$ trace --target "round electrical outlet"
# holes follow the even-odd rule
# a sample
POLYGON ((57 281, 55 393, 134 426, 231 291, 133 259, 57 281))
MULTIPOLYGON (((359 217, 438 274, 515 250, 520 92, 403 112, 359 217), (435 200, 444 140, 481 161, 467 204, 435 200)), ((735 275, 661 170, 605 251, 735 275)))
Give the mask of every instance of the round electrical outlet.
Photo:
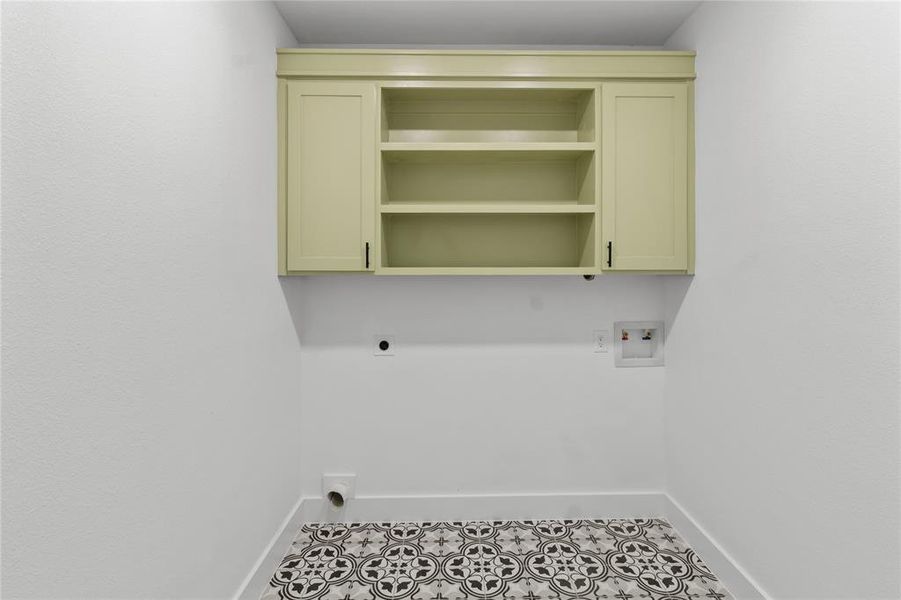
POLYGON ((373 337, 372 351, 375 356, 388 357, 392 356, 395 354, 397 347, 394 336, 390 334, 375 334, 373 337))

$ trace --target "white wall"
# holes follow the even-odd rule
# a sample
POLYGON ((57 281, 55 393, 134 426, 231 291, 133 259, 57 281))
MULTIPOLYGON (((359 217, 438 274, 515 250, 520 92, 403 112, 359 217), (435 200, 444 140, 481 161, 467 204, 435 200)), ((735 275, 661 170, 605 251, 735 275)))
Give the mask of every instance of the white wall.
POLYGON ((697 274, 688 287, 681 281, 668 282, 669 331, 666 374, 667 488, 775 599, 899 598, 899 324, 899 86, 899 4, 761 3, 703 3, 667 44, 674 49, 697 49, 697 274))
POLYGON ((578 276, 535 278, 418 278, 355 276, 316 276, 283 281, 302 343, 302 442, 304 495, 318 496, 322 472, 357 472, 359 495, 419 495, 660 490, 663 484, 662 415, 663 369, 614 369, 612 355, 592 352, 592 330, 611 327, 615 320, 663 319, 662 281, 653 277, 619 276, 587 282, 578 276), (373 357, 375 334, 396 334, 397 350, 395 357, 373 357))
POLYGON ((640 277, 576 278, 387 278, 326 276, 275 280, 273 47, 295 42, 270 4, 3 4, 3 239, 2 573, 4 597, 223 597, 232 593, 299 494, 317 495, 322 471, 356 471, 362 495, 660 490, 669 490, 777 598, 889 598, 898 588, 898 76, 897 5, 703 4, 671 40, 671 47, 698 49, 698 275, 693 279, 640 277), (667 369, 613 369, 612 356, 591 353, 589 332, 620 319, 656 319, 669 312, 667 369), (397 335, 397 356, 375 359, 370 348, 377 332, 397 335))
POLYGON ((274 7, 267 3, 237 4, 3 3, 2 258, 3 285, 2 526, 3 598, 179 598, 231 596, 299 494, 299 344, 275 270, 275 46, 295 43, 274 7))

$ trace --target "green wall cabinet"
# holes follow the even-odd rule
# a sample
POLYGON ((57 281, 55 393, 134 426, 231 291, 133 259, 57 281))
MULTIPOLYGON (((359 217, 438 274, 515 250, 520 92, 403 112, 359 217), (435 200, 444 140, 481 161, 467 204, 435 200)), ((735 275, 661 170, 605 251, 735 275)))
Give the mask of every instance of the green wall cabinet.
POLYGON ((464 274, 597 274, 609 272, 691 273, 693 269, 693 175, 692 94, 695 54, 687 52, 544 52, 303 50, 278 51, 279 175, 279 273, 364 272, 405 275, 464 274))

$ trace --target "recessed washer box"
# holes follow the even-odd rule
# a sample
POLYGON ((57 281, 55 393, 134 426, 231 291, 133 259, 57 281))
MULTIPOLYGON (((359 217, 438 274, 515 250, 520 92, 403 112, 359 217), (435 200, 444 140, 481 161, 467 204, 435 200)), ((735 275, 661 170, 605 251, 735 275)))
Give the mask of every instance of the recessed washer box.
POLYGON ((648 367, 664 365, 664 323, 660 321, 636 321, 634 322, 616 322, 614 329, 614 358, 616 367, 648 367))

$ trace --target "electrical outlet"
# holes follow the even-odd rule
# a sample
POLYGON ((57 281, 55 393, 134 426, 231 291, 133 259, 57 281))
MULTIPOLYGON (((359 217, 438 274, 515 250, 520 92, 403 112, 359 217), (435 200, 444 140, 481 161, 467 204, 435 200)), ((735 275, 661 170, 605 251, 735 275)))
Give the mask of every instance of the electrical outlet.
POLYGON ((374 339, 373 356, 394 356, 395 352, 395 339, 393 335, 375 335, 374 339))
POLYGON ((605 353, 609 352, 610 335, 609 330, 594 330, 594 352, 599 353, 605 353))

